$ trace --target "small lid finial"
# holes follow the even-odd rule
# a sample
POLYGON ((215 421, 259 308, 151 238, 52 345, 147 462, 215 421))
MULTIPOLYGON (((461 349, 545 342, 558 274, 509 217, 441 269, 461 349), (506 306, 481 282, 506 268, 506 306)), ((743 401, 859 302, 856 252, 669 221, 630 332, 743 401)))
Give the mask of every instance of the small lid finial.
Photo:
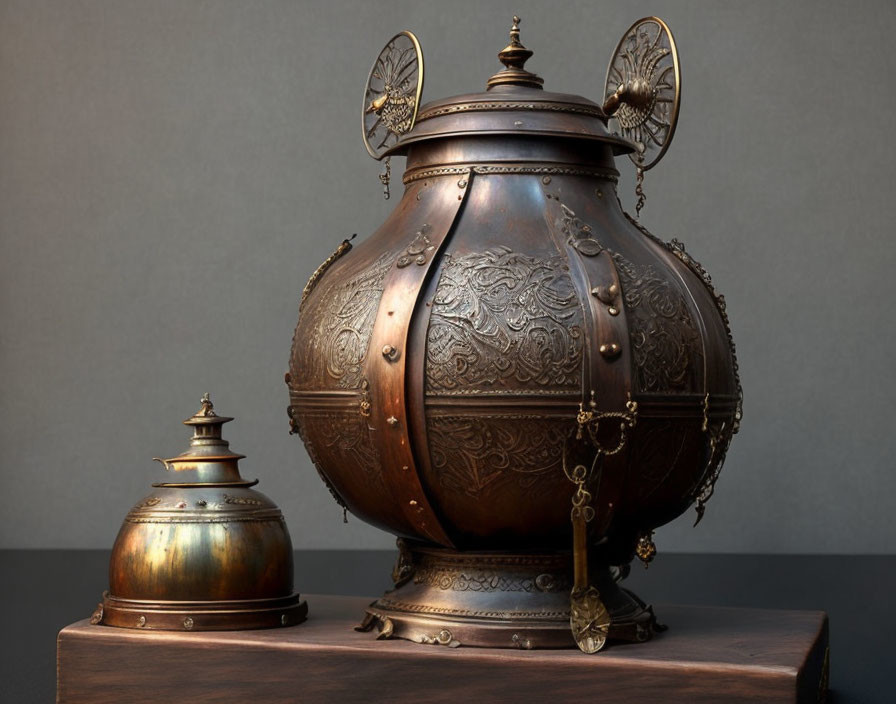
POLYGON ((210 399, 210 395, 207 391, 202 397, 201 402, 201 410, 195 415, 203 417, 213 417, 217 414, 213 411, 214 406, 210 399))
POLYGON ((214 406, 210 398, 210 393, 204 393, 200 401, 201 407, 193 416, 182 422, 186 425, 194 427, 194 439, 198 437, 220 437, 221 426, 234 419, 229 417, 219 416, 214 410, 214 406))
POLYGON ((515 47, 522 47, 522 45, 519 38, 520 34, 520 30, 519 25, 521 21, 520 17, 514 15, 513 19, 513 23, 512 27, 510 31, 510 37, 511 41, 510 46, 515 47))
POLYGON ((506 68, 493 75, 488 81, 487 86, 489 90, 495 86, 507 84, 524 86, 541 89, 544 79, 524 69, 524 65, 534 52, 526 48, 520 41, 520 30, 519 25, 521 21, 519 16, 513 15, 513 22, 510 32, 510 43, 497 55, 506 68))

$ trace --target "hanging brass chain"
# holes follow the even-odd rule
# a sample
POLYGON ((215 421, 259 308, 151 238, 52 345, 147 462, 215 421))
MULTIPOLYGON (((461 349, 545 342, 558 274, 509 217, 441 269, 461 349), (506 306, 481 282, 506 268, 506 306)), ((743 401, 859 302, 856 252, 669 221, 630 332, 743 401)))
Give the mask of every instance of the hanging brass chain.
MULTIPOLYGON (((713 494, 716 482, 721 471, 721 462, 719 458, 724 456, 718 452, 725 439, 728 426, 728 422, 724 421, 715 424, 711 423, 709 416, 709 394, 705 394, 703 405, 703 419, 701 429, 707 436, 709 443, 709 453, 703 474, 710 473, 703 477, 698 493, 696 511, 697 517, 693 526, 698 525, 704 516, 706 505, 713 494)), ((730 432, 727 436, 730 443, 731 434, 730 432)))
POLYGON ((638 405, 628 393, 626 404, 626 411, 597 412, 596 407, 595 394, 592 390, 587 412, 581 402, 576 418, 577 425, 576 440, 582 440, 586 431, 592 444, 599 454, 605 456, 615 455, 623 449, 627 440, 627 432, 636 425, 638 405), (604 447, 598 439, 597 435, 601 421, 613 420, 611 419, 619 419, 619 436, 617 444, 611 448, 604 447))
POLYGON ((391 157, 386 157, 384 161, 385 168, 383 173, 379 175, 379 179, 384 188, 383 193, 385 201, 390 199, 390 190, 389 186, 391 177, 391 157))
POLYGON ((587 523, 594 519, 595 513, 594 508, 590 505, 592 500, 592 494, 584 487, 589 474, 588 469, 583 465, 579 464, 574 467, 571 473, 571 478, 576 486, 576 491, 572 499, 571 520, 575 521, 580 519, 587 523))
POLYGON ((640 213, 646 202, 646 196, 643 189, 644 175, 644 170, 638 165, 636 175, 636 184, 635 193, 637 197, 636 210, 636 218, 639 219, 640 213))
POLYGON ((577 463, 570 469, 569 448, 572 432, 564 444, 562 459, 563 472, 575 486, 570 514, 573 530, 574 583, 570 595, 570 627, 574 638, 581 651, 594 654, 605 646, 611 623, 609 612, 601 599, 599 591, 591 585, 588 564, 588 525, 597 515, 592 503, 594 496, 588 486, 589 482, 594 485, 594 492, 599 491, 603 458, 617 454, 626 444, 628 430, 634 427, 637 421, 637 404, 629 395, 624 412, 598 412, 594 393, 592 390, 587 411, 581 402, 576 417, 575 439, 581 442, 587 437, 595 452, 589 469, 585 464, 577 463), (613 447, 606 447, 598 440, 600 422, 619 420, 619 439, 613 447))

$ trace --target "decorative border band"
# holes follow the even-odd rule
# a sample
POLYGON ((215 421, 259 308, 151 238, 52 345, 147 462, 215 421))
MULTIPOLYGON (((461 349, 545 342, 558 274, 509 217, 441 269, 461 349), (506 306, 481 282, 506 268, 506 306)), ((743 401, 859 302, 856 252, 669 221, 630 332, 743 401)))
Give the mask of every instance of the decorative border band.
POLYGON ((506 102, 481 102, 463 103, 433 108, 425 111, 418 115, 417 122, 443 115, 477 111, 522 110, 559 112, 587 115, 605 120, 606 116, 600 107, 596 106, 592 107, 568 103, 550 102, 537 102, 510 101, 506 102))
POLYGON ((588 176, 600 178, 614 182, 618 181, 619 172, 614 169, 598 167, 577 167, 541 166, 510 164, 481 164, 477 165, 465 165, 446 167, 439 167, 405 172, 402 180, 405 185, 423 179, 449 175, 459 175, 466 174, 471 171, 479 175, 502 174, 531 174, 588 176))

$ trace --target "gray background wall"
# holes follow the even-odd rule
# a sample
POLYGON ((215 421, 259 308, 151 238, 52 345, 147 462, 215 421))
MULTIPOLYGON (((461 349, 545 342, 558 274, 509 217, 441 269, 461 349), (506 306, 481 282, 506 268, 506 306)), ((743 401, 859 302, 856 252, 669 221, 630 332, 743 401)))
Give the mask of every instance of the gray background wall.
MULTIPOLYGON (((315 267, 350 232, 371 233, 395 203, 381 200, 378 170, 359 141, 358 112, 362 86, 374 55, 395 30, 417 31, 427 59, 426 100, 484 88, 514 12, 523 15, 523 41, 537 52, 529 64, 552 89, 599 97, 607 60, 620 34, 638 17, 656 12, 671 24, 683 58, 684 90, 680 127, 664 163, 648 175, 645 224, 665 239, 681 237, 727 296, 746 391, 745 420, 704 521, 696 530, 691 512, 657 534, 661 551, 891 553, 896 531, 889 514, 894 491, 893 368, 896 249, 893 147, 896 12, 889 2, 432 2, 42 1, 0 2, 0 461, 2 468, 0 547, 109 547, 125 512, 163 471, 149 458, 182 451, 188 434, 179 422, 197 409, 200 393, 210 390, 220 412, 238 417, 227 429, 234 448, 249 455, 242 466, 284 509, 297 548, 390 547, 393 538, 350 518, 348 526, 316 476, 297 438, 287 435, 285 372, 300 290, 315 267)), ((632 171, 625 163, 621 191, 631 205, 632 171)))

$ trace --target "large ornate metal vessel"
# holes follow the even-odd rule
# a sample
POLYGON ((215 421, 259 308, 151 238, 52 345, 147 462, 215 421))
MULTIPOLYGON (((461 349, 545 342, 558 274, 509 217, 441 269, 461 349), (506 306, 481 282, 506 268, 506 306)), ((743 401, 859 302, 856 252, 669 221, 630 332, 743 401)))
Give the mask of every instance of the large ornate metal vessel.
POLYGON ((699 521, 740 418, 741 392, 725 308, 708 275, 679 242, 664 243, 624 212, 616 195, 616 156, 631 154, 640 180, 667 148, 677 118, 680 75, 672 36, 657 18, 642 19, 627 33, 613 57, 603 104, 543 90, 542 79, 523 68, 532 52, 521 45, 516 17, 509 45, 498 55, 506 67, 489 79, 487 92, 454 97, 417 107, 423 76, 419 45, 411 33, 396 35, 376 61, 365 95, 364 136, 373 157, 407 156, 403 197, 385 223, 359 246, 344 241, 305 286, 288 375, 290 420, 335 499, 354 515, 400 537, 401 557, 393 575, 397 587, 369 607, 366 626, 380 625, 382 634, 441 644, 599 649, 607 637, 645 641, 657 627, 650 608, 617 583, 636 553, 646 561, 653 557, 652 532, 696 502, 699 521), (607 128, 614 112, 619 134, 607 128))

